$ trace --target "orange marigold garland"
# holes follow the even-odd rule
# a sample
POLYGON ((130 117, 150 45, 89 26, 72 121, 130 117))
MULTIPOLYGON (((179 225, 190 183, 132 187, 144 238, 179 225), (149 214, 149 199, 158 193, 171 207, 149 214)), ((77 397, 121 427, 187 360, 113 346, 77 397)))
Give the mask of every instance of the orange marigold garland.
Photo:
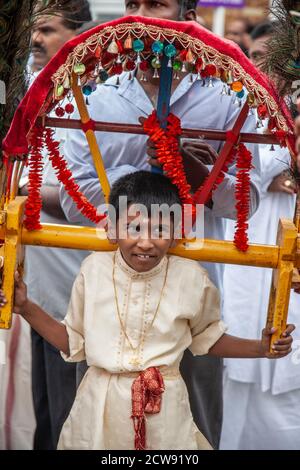
POLYGON ((240 143, 238 148, 236 165, 237 169, 236 182, 236 202, 237 215, 236 230, 234 238, 234 243, 239 250, 246 252, 248 248, 248 238, 247 233, 250 202, 250 171, 252 167, 252 154, 243 143, 240 143))
POLYGON ((75 181, 70 170, 68 169, 67 164, 63 157, 60 155, 59 146, 59 142, 53 140, 54 130, 47 128, 45 131, 45 141, 46 147, 49 153, 49 158, 56 173, 57 178, 63 185, 70 197, 72 198, 80 212, 91 221, 97 224, 106 218, 106 214, 98 214, 96 209, 79 190, 79 185, 75 181))
POLYGON ((25 207, 25 216, 24 225, 29 231, 41 229, 40 218, 40 213, 42 206, 41 190, 43 174, 43 157, 42 152, 44 140, 44 128, 36 127, 32 133, 30 142, 31 146, 28 165, 29 169, 28 196, 25 207))

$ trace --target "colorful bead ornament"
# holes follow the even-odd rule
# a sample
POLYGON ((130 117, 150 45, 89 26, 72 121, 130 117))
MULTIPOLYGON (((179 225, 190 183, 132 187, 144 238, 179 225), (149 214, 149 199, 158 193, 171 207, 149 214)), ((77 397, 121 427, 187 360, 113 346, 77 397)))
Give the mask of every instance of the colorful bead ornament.
POLYGON ((153 79, 154 78, 159 78, 159 76, 158 69, 162 67, 161 66, 160 60, 156 57, 155 57, 151 60, 151 64, 154 69, 153 79))
POLYGON ((64 93, 65 90, 63 85, 58 85, 55 90, 55 97, 56 99, 60 99, 64 93))
POLYGON ((133 49, 137 54, 137 58, 136 63, 138 66, 141 62, 141 52, 144 50, 145 46, 144 42, 142 40, 138 39, 137 39, 133 41, 133 49))
POLYGON ((243 83, 239 81, 236 81, 231 84, 231 88, 234 92, 238 92, 237 93, 242 91, 243 89, 243 83))
POLYGON ((77 63, 79 64, 75 64, 73 69, 74 73, 78 76, 78 86, 81 86, 81 81, 80 77, 85 73, 86 69, 85 65, 82 63, 77 63))
POLYGON ((177 52, 177 51, 174 45, 172 44, 168 44, 165 48, 164 52, 165 54, 169 59, 168 63, 168 67, 172 67, 172 59, 176 56, 177 52))
POLYGON ((106 70, 104 69, 100 69, 98 75, 100 83, 104 83, 108 80, 109 76, 106 70))
POLYGON ((65 112, 70 115, 71 114, 74 112, 74 107, 72 103, 67 103, 65 107, 65 112))
POLYGON ((89 85, 85 85, 82 89, 82 91, 85 96, 89 96, 91 95, 93 91, 91 86, 89 85))
POLYGON ((161 54, 163 52, 164 48, 164 44, 160 41, 156 41, 153 43, 151 48, 154 54, 161 54))
POLYGON ((55 109, 55 113, 57 117, 63 117, 65 114, 65 110, 60 106, 55 109))

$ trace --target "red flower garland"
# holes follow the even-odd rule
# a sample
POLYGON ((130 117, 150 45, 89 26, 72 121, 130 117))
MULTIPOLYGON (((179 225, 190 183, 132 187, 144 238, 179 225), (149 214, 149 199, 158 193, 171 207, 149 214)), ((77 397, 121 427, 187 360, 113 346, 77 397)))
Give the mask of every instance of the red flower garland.
POLYGON ((252 154, 243 143, 240 143, 238 148, 236 168, 237 166, 236 185, 236 201, 237 215, 236 230, 234 238, 234 243, 239 250, 246 252, 248 248, 248 238, 247 233, 250 202, 250 171, 252 167, 252 154))
MULTIPOLYGON (((155 111, 145 120, 143 125, 145 132, 149 135, 150 139, 155 145, 157 153, 157 160, 162 166, 165 173, 178 188, 185 212, 191 207, 193 220, 196 214, 196 210, 195 205, 200 196, 203 186, 202 184, 192 197, 191 193, 191 187, 187 181, 184 169, 182 156, 180 152, 178 138, 181 134, 181 130, 180 119, 172 114, 169 114, 167 121, 167 129, 162 129, 155 111)), ((251 152, 246 148, 244 144, 240 144, 238 147, 234 147, 230 155, 224 164, 222 169, 213 186, 211 193, 223 182, 229 166, 237 156, 236 196, 237 220, 234 241, 237 248, 242 251, 246 251, 248 247, 248 238, 247 234, 250 196, 250 173, 252 157, 251 152)), ((233 138, 229 134, 227 138, 233 138)))
POLYGON ((43 144, 43 138, 44 128, 36 127, 31 136, 31 149, 29 157, 29 173, 28 192, 28 196, 25 207, 25 217, 24 224, 27 229, 31 231, 34 230, 38 230, 41 228, 40 219, 40 213, 42 206, 41 190, 43 174, 43 158, 42 154, 43 144))
POLYGON ((80 211, 83 215, 96 224, 97 224, 106 218, 106 214, 98 214, 96 209, 79 190, 79 185, 75 181, 70 170, 68 168, 66 162, 60 154, 59 147, 59 142, 53 140, 54 130, 47 128, 45 131, 45 143, 49 154, 49 158, 56 173, 58 179, 63 185, 69 195, 73 200, 80 211))

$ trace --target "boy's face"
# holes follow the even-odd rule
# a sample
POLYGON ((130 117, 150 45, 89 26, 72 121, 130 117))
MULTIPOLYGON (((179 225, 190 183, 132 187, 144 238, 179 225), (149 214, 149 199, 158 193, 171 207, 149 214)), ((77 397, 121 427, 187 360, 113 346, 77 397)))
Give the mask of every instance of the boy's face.
POLYGON ((174 224, 170 217, 167 221, 160 218, 151 218, 140 213, 136 212, 134 216, 129 214, 129 207, 127 212, 121 214, 117 222, 116 231, 116 239, 110 240, 118 244, 123 257, 126 263, 133 269, 138 272, 148 271, 158 265, 162 259, 167 253, 170 247, 175 246, 174 237, 174 224))
MULTIPOLYGON (((156 18, 178 21, 181 20, 180 15, 181 9, 178 0, 160 0, 156 1, 150 0, 125 0, 125 14, 128 15, 140 16, 156 18)), ((184 15, 186 20, 195 20, 196 16, 194 10, 190 10, 184 15)))

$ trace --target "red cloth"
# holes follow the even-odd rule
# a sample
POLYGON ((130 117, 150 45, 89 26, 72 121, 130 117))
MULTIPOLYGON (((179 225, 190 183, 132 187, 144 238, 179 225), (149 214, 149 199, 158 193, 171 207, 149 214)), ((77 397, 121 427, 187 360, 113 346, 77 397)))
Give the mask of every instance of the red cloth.
POLYGON ((165 391, 163 378, 158 368, 152 367, 141 372, 132 385, 132 417, 134 425, 135 435, 135 450, 146 450, 146 434, 145 413, 150 414, 155 414, 160 412, 161 408, 162 394, 165 391))
POLYGON ((183 32, 192 37, 200 40, 205 44, 215 49, 239 63, 248 74, 250 74, 255 81, 265 88, 268 93, 273 97, 280 107, 286 119, 291 132, 293 132, 293 123, 286 106, 284 102, 277 97, 275 92, 267 77, 258 70, 254 66, 235 43, 218 37, 195 22, 176 22, 153 18, 135 17, 131 16, 115 20, 98 26, 67 42, 63 47, 52 59, 48 64, 41 72, 36 79, 20 104, 16 112, 10 129, 6 137, 3 142, 3 148, 6 153, 12 155, 28 153, 28 140, 29 134, 35 123, 48 98, 50 106, 53 84, 51 78, 58 68, 64 64, 68 56, 78 44, 82 43, 91 36, 109 26, 113 27, 122 24, 140 22, 144 24, 173 29, 179 32, 183 32))

